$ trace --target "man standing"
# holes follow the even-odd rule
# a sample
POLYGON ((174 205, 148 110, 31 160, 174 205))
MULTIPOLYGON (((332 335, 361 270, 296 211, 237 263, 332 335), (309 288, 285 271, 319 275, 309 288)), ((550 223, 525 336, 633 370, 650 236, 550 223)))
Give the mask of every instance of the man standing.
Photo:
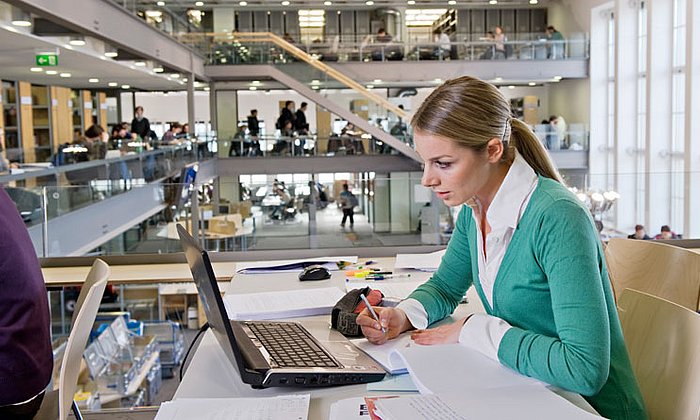
POLYGON ((546 33, 548 41, 548 58, 553 59, 560 59, 564 58, 564 38, 562 34, 551 25, 546 28, 546 33))
POLYGON ((0 271, 0 419, 32 419, 41 405, 46 387, 50 381, 53 367, 53 358, 50 335, 50 321, 47 294, 39 262, 26 227, 19 214, 16 206, 4 189, 0 187, 0 271))
POLYGON ((354 208, 357 204, 357 199, 353 193, 349 191, 349 187, 347 183, 343 185, 343 190, 339 195, 341 207, 343 213, 343 217, 341 223, 341 227, 344 227, 347 219, 349 218, 350 224, 350 228, 352 229, 354 225, 354 208))
POLYGON ((136 106, 134 113, 134 118, 131 123, 131 132, 139 136, 144 141, 150 138, 150 132, 151 132, 149 120, 143 116, 144 110, 142 106, 136 106))
POLYGON ((258 137, 260 132, 259 123, 257 116, 258 112, 257 109, 250 110, 250 114, 247 118, 247 124, 249 132, 251 137, 258 137))
POLYGON ((302 102, 299 109, 296 111, 295 128, 299 134, 308 134, 309 130, 309 125, 307 122, 305 114, 308 105, 306 102, 302 102))

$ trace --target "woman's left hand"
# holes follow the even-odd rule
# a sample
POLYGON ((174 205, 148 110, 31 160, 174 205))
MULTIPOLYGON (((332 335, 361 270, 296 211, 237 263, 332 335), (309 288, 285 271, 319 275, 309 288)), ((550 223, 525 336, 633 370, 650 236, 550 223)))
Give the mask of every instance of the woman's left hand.
POLYGON ((430 345, 441 344, 458 343, 461 330, 468 317, 450 324, 430 329, 421 330, 417 330, 411 333, 411 338, 415 343, 423 345, 430 345))

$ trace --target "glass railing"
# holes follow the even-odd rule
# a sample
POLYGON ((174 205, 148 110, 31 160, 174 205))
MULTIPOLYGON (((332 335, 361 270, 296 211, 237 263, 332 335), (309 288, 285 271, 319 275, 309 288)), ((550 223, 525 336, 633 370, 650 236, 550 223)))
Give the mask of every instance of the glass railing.
MULTIPOLYGON (((558 41, 551 41, 544 39, 510 40, 502 44, 483 40, 451 42, 449 49, 442 49, 438 43, 412 41, 384 43, 372 42, 320 42, 309 44, 295 44, 296 47, 321 61, 336 62, 407 61, 464 60, 474 61, 479 60, 554 60, 585 59, 589 58, 589 39, 584 33, 580 37, 558 41)), ((191 44, 207 55, 210 64, 270 64, 296 62, 295 58, 286 51, 273 43, 240 43, 233 35, 225 34, 218 35, 186 34, 179 37, 182 42, 191 44)))

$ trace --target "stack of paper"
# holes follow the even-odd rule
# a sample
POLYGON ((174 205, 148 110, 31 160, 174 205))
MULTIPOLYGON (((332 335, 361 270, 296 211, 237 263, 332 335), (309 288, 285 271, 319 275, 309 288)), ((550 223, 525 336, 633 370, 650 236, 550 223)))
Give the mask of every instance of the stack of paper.
POLYGON ((354 345, 366 353, 378 363, 389 373, 393 375, 409 373, 404 360, 396 355, 396 350, 404 349, 412 345, 409 333, 406 333, 395 339, 390 340, 381 345, 377 345, 370 343, 366 338, 354 339, 350 340, 354 345))
POLYGON ((432 272, 436 271, 439 266, 443 256, 446 250, 442 250, 431 253, 425 254, 397 254, 395 262, 395 269, 415 269, 415 270, 432 272))
POLYGON ((357 256, 341 256, 339 257, 322 257, 288 260, 263 261, 253 262, 237 263, 237 273, 247 274, 264 273, 293 272, 298 272, 311 265, 322 265, 331 270, 338 270, 338 262, 355 263, 359 260, 357 256))
POLYGON ((301 395, 292 395, 263 398, 184 398, 162 403, 154 420, 188 420, 192 419, 225 420, 306 420, 308 416, 310 397, 309 393, 301 395))
POLYGON ((343 289, 335 287, 305 289, 297 291, 280 291, 243 294, 225 294, 224 302, 229 318, 233 320, 266 320, 330 314, 333 307, 344 295, 343 289))

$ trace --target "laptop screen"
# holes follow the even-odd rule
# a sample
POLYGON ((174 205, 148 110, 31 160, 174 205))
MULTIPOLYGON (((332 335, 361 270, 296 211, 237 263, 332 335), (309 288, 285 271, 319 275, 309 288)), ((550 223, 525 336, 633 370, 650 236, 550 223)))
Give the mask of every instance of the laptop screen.
POLYGON ((194 279, 209 325, 221 347, 233 365, 237 367, 240 373, 245 371, 241 359, 235 356, 241 354, 236 342, 232 328, 225 309, 214 273, 206 251, 202 250, 196 241, 183 226, 178 224, 177 229, 186 258, 194 279))

